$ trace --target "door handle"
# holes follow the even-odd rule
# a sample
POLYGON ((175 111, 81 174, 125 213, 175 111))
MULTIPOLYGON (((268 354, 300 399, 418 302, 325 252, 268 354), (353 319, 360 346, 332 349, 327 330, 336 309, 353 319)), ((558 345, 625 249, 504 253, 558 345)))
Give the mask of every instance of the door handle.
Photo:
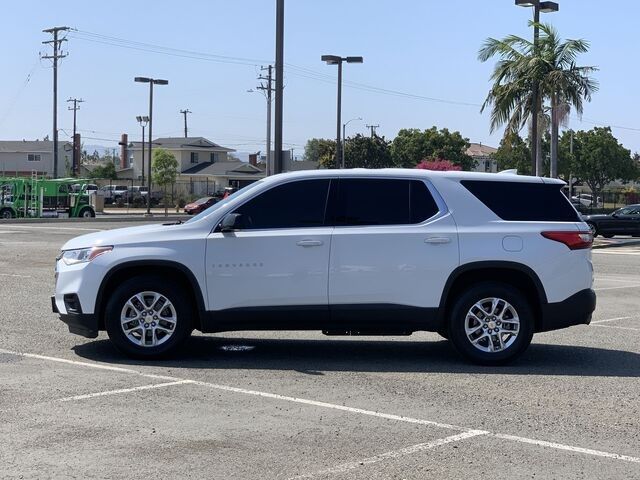
POLYGON ((426 239, 425 238, 425 243, 432 244, 442 244, 449 243, 451 242, 451 238, 447 237, 430 237, 426 239))
POLYGON ((308 240, 303 240, 299 241, 296 243, 298 246, 307 247, 319 246, 323 245, 323 241, 319 240, 314 240, 306 239, 308 240))

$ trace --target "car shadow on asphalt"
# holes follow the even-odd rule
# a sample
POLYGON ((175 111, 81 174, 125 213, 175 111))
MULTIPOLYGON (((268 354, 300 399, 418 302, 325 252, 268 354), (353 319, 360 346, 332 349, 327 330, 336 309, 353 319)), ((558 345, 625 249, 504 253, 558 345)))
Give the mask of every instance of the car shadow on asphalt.
POLYGON ((167 359, 150 361, 131 359, 121 353, 107 340, 98 340, 78 345, 73 349, 78 356, 94 361, 120 365, 149 365, 183 369, 249 369, 295 371, 319 376, 326 371, 364 372, 434 373, 475 373, 490 374, 588 376, 601 377, 640 377, 640 354, 631 352, 570 345, 532 344, 522 357, 510 365, 498 367, 485 367, 472 364, 461 358, 447 341, 430 341, 346 340, 298 339, 228 338, 213 336, 194 336, 177 352, 167 359))

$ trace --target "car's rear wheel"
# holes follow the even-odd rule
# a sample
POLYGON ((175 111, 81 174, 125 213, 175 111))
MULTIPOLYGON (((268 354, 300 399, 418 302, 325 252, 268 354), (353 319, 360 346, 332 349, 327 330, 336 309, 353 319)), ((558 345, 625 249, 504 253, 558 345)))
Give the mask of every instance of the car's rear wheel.
POLYGON ((521 292, 505 284, 486 282, 470 288, 461 295, 453 306, 449 319, 449 337, 456 349, 465 357, 476 363, 486 365, 500 365, 512 361, 524 352, 531 342, 534 328, 534 320, 532 310, 527 300, 521 292))
POLYGON ((588 226, 594 238, 597 237, 598 233, 599 233, 597 228, 595 224, 591 222, 587 222, 587 226, 588 226))
POLYGON ((11 209, 6 208, 0 210, 0 218, 5 219, 9 219, 13 218, 13 213, 11 210, 11 209))
POLYGON ((157 358, 165 356, 176 349, 192 332, 192 310, 182 287, 158 276, 146 275, 129 279, 116 288, 108 302, 105 311, 105 326, 109 336, 118 349, 131 356, 139 358, 157 358))

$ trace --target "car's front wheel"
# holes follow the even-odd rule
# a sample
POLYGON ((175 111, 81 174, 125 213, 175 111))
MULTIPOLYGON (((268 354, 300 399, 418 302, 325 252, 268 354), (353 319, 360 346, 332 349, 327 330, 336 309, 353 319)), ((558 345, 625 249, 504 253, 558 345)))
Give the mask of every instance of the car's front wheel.
POLYGON ((131 356, 142 358, 156 358, 165 356, 175 349, 191 334, 193 313, 187 300, 185 291, 181 286, 154 275, 145 275, 131 278, 116 288, 106 305, 105 314, 105 326, 109 336, 118 349, 131 356))
POLYGON ((521 292, 505 284, 486 282, 470 288, 459 297, 453 306, 449 319, 449 338, 455 347, 462 355, 476 363, 487 365, 496 365, 508 363, 523 353, 530 344, 534 328, 534 319, 532 310, 527 300, 521 292))

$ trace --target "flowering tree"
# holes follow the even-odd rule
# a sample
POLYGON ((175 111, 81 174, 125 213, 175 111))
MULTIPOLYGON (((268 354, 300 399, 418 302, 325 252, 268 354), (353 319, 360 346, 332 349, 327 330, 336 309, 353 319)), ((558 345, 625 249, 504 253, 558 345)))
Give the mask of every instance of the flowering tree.
POLYGON ((432 159, 434 158, 429 158, 423 160, 417 164, 415 168, 420 169, 439 171, 458 171, 462 170, 462 167, 451 162, 451 161, 440 158, 432 159))

